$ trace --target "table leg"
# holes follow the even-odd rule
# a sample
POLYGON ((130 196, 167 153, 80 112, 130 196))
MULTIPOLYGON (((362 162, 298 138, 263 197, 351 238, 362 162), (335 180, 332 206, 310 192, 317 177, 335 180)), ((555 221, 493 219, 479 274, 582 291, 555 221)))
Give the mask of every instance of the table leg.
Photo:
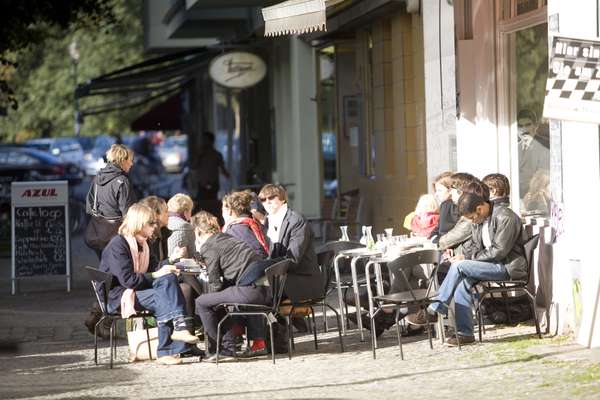
POLYGON ((344 336, 346 333, 346 323, 345 325, 346 317, 344 311, 343 297, 341 285, 341 280, 339 268, 339 259, 343 257, 342 255, 337 255, 334 260, 334 268, 336 280, 336 286, 338 298, 339 308, 340 313, 341 329, 344 336))
POLYGON ((362 323, 361 313, 361 309, 359 291, 358 281, 356 267, 357 261, 362 257, 353 257, 351 263, 351 269, 353 284, 353 288, 355 300, 355 306, 357 319, 357 323, 360 334, 361 341, 364 341, 364 335, 362 323))

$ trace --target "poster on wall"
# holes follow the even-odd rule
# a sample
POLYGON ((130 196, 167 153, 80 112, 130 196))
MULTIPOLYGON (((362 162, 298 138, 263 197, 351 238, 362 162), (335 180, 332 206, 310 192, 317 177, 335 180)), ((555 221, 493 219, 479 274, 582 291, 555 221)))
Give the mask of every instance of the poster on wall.
POLYGON ((554 36, 552 40, 552 48, 550 53, 549 68, 544 105, 544 118, 566 120, 595 123, 600 123, 600 41, 583 40, 554 36))

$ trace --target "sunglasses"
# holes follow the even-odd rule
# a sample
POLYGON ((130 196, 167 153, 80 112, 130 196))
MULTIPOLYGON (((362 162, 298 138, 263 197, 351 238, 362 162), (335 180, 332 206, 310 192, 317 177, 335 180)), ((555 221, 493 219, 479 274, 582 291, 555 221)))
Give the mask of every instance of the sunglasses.
POLYGON ((258 199, 262 202, 264 202, 268 200, 272 200, 278 197, 277 195, 273 195, 265 197, 261 197, 258 199))

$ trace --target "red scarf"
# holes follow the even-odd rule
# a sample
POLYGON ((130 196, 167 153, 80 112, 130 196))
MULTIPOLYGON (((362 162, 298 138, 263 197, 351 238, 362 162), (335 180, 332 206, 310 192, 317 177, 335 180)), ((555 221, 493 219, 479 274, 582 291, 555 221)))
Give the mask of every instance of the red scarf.
POLYGON ((269 248, 266 241, 264 234, 257 221, 252 218, 248 217, 240 217, 230 221, 223 227, 222 231, 225 232, 230 225, 239 224, 243 224, 248 225, 251 230, 259 243, 264 249, 266 254, 269 254, 269 248))

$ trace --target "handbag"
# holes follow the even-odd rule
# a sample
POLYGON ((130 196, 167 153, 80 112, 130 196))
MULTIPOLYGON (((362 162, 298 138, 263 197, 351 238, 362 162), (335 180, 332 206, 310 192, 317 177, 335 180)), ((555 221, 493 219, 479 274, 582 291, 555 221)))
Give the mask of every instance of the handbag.
POLYGON ((107 219, 98 213, 97 192, 97 184, 95 184, 94 193, 94 202, 91 210, 92 216, 88 224, 84 233, 84 240, 87 246, 96 250, 103 250, 111 239, 117 234, 121 222, 121 218, 111 219, 107 219))
MULTIPOLYGON (((141 361, 150 359, 148 352, 148 337, 145 329, 138 329, 138 330, 127 331, 128 346, 129 350, 129 362, 141 361)), ((148 330, 150 341, 150 350, 153 359, 157 359, 158 335, 158 328, 155 327, 148 330)))

